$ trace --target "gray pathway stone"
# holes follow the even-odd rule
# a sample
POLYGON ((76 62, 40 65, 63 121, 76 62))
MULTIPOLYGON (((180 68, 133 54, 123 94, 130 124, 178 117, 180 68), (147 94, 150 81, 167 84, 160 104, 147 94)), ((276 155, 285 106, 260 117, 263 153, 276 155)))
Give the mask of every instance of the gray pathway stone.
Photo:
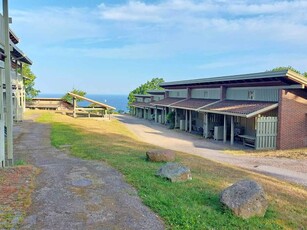
POLYGON ((20 229, 27 229, 110 229, 164 229, 164 223, 150 209, 143 205, 137 194, 136 190, 123 181, 123 176, 114 169, 102 162, 82 160, 69 156, 66 149, 59 150, 51 146, 50 141, 50 126, 45 124, 36 123, 30 120, 27 120, 15 126, 15 153, 17 158, 25 160, 33 164, 41 169, 41 173, 37 178, 35 192, 34 190, 32 205, 20 229))

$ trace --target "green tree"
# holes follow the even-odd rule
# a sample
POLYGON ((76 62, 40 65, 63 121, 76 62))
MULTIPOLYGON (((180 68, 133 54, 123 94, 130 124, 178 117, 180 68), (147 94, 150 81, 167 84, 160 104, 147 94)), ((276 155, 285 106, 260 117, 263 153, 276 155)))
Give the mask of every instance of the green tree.
POLYGON ((40 90, 38 90, 34 88, 36 76, 31 70, 30 67, 30 65, 26 64, 24 64, 22 70, 22 74, 25 78, 24 83, 26 96, 26 100, 30 100, 35 97, 39 94, 40 90))
POLYGON ((129 93, 128 98, 128 102, 129 106, 132 102, 136 101, 135 100, 134 94, 148 94, 147 91, 151 90, 162 89, 159 85, 164 82, 164 79, 162 78, 153 78, 152 80, 145 82, 147 83, 142 84, 138 87, 129 93))
MULTIPOLYGON (((87 92, 73 88, 71 91, 68 91, 74 94, 76 94, 83 97, 87 94, 85 93, 87 92)), ((64 100, 70 103, 74 102, 73 101, 73 97, 67 93, 61 98, 64 100)), ((77 102, 82 101, 82 100, 77 98, 77 102)))
POLYGON ((276 67, 268 71, 278 71, 287 70, 291 70, 306 77, 307 77, 307 72, 303 72, 305 73, 299 71, 291 66, 286 66, 288 67, 282 66, 278 67, 276 67))

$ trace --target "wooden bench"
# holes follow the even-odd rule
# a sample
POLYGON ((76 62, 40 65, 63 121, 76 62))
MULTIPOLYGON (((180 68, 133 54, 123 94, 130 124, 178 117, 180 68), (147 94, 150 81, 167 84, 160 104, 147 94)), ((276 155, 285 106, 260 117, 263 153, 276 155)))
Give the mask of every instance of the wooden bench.
POLYGON ((245 135, 238 135, 241 139, 242 137, 243 143, 243 145, 248 146, 255 148, 255 144, 256 138, 255 136, 245 135))

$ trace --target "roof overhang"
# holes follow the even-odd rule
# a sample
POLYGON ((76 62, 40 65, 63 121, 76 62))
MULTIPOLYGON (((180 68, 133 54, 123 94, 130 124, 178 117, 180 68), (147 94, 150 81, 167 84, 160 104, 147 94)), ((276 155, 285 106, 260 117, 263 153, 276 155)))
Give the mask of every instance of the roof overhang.
POLYGON ((168 82, 161 83, 160 86, 166 89, 170 89, 191 87, 193 88, 202 87, 227 86, 227 87, 240 86, 250 86, 254 85, 255 86, 260 85, 258 86, 267 85, 288 85, 299 84, 305 88, 307 84, 307 78, 291 70, 284 70, 282 71, 269 71, 257 73, 246 74, 225 76, 209 78, 202 78, 198 79, 168 82))
POLYGON ((220 100, 208 99, 197 99, 189 98, 191 99, 186 99, 172 104, 170 107, 172 108, 188 110, 194 111, 198 111, 201 109, 216 103, 220 100), (186 104, 191 104, 191 106, 187 106, 186 104), (196 102, 197 100, 198 102, 193 104, 193 102, 196 102))
POLYGON ((234 116, 247 118, 251 118, 263 113, 268 112, 274 109, 278 108, 278 103, 276 103, 268 105, 263 108, 253 111, 249 113, 242 113, 230 112, 226 110, 227 111, 221 111, 208 108, 204 108, 197 111, 201 112, 204 112, 217 114, 226 115, 234 116))
POLYGON ((164 98, 164 99, 154 102, 149 103, 153 106, 167 107, 171 107, 172 105, 181 101, 185 101, 186 99, 187 98, 182 99, 184 98, 164 98))
POLYGON ((11 41, 15 44, 19 43, 19 39, 15 33, 10 29, 9 30, 9 36, 11 41))
POLYGON ((11 43, 12 49, 11 54, 14 59, 27 64, 32 65, 32 61, 15 45, 11 43))

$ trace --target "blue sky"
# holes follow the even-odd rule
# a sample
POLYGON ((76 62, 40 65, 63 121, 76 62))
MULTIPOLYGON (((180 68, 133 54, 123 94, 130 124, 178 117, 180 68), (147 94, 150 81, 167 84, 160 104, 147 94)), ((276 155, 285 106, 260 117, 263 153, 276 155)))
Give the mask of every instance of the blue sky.
POLYGON ((262 0, 256 1, 228 0, 183 0, 143 1, 63 0, 9 0, 10 16, 14 19, 11 27, 21 40, 19 46, 34 62, 32 69, 37 76, 36 86, 43 93, 65 93, 74 87, 94 94, 125 94, 153 77, 163 77, 166 81, 170 81, 264 71, 277 66, 292 66, 303 72, 307 70, 307 1, 278 1, 262 0))

